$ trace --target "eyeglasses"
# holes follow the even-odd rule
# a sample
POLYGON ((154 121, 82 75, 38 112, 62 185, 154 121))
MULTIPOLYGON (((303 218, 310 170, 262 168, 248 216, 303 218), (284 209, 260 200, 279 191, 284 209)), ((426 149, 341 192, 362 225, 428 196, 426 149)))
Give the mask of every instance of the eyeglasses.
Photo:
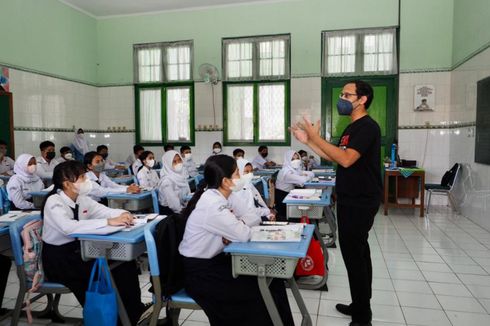
POLYGON ((354 96, 358 97, 358 95, 353 93, 341 92, 339 95, 340 98, 348 98, 352 96, 354 96))

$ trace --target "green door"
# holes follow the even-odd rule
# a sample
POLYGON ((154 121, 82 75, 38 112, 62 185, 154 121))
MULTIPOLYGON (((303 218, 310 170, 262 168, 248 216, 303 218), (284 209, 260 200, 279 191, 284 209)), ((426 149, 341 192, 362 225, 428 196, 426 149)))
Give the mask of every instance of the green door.
POLYGON ((13 122, 12 99, 12 93, 0 91, 0 139, 5 141, 8 145, 8 150, 7 155, 15 159, 14 145, 13 122))
MULTIPOLYGON (((396 76, 389 77, 367 78, 361 78, 372 86, 374 91, 374 98, 368 110, 369 115, 380 125, 382 137, 381 142, 381 156, 382 162, 395 138, 397 138, 397 122, 396 81, 396 76)), ((323 135, 327 130, 332 136, 331 142, 336 145, 338 142, 343 131, 350 122, 350 116, 339 116, 337 111, 336 104, 338 100, 344 84, 353 78, 340 78, 330 79, 324 78, 322 82, 322 107, 323 135)))

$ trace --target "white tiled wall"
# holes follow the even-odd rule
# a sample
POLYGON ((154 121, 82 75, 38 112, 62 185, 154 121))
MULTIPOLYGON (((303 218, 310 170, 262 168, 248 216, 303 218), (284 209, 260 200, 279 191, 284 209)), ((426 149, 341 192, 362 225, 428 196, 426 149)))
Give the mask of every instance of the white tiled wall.
MULTIPOLYGON (((465 163, 462 176, 458 185, 458 197, 462 212, 475 222, 490 231, 490 166, 481 164, 474 163, 475 140, 474 133, 474 127, 470 127, 453 130, 450 139, 451 146, 450 151, 450 161, 465 163)), ((470 122, 476 120, 476 82, 481 79, 490 76, 490 49, 487 49, 459 67, 452 72, 451 103, 451 119, 459 121, 470 122)))

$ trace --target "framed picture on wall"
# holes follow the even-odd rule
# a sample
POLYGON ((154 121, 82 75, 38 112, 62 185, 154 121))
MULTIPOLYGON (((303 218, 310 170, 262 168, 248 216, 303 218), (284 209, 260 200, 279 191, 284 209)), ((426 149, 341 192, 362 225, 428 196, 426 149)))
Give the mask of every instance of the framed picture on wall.
POLYGON ((435 103, 435 87, 432 85, 416 85, 414 89, 414 111, 418 112, 425 111, 434 111, 435 103))

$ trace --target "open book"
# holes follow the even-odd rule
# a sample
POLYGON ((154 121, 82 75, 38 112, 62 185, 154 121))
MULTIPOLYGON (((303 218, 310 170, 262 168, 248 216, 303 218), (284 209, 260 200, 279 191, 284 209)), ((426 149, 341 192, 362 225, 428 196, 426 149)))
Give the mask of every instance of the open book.
POLYGON ((304 228, 304 224, 299 223, 297 224, 292 224, 280 226, 273 225, 269 226, 253 226, 251 229, 252 234, 251 239, 252 242, 297 242, 301 241, 301 236, 304 228))

